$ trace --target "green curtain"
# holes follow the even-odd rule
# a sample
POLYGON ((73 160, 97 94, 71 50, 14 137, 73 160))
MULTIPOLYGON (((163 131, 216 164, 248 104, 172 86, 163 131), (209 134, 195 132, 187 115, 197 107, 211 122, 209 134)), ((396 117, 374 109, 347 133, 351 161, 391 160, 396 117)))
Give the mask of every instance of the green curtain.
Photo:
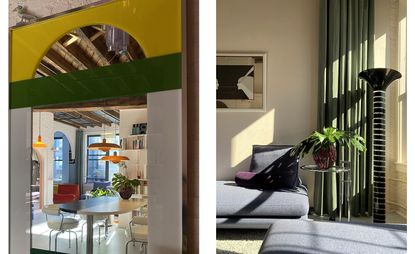
POLYGON ((79 184, 80 188, 80 192, 82 195, 83 191, 83 166, 82 168, 83 162, 84 142, 83 138, 84 134, 83 130, 78 129, 76 132, 76 136, 75 155, 75 167, 77 174, 77 183, 79 184))
MULTIPOLYGON (((351 169, 353 183, 351 192, 352 204, 351 209, 354 216, 366 215, 371 213, 371 157, 372 151, 371 147, 372 113, 372 93, 369 87, 357 78, 360 71, 373 67, 374 23, 374 0, 320 0, 320 32, 319 93, 318 97, 319 113, 319 129, 321 130, 325 127, 335 127, 342 130, 354 131, 366 139, 368 149, 366 153, 358 153, 353 149, 338 147, 338 160, 348 160, 352 162, 351 169)), ((315 179, 314 205, 316 213, 320 215, 326 214, 333 215, 337 210, 339 187, 339 177, 333 173, 323 174, 318 172, 315 179)))

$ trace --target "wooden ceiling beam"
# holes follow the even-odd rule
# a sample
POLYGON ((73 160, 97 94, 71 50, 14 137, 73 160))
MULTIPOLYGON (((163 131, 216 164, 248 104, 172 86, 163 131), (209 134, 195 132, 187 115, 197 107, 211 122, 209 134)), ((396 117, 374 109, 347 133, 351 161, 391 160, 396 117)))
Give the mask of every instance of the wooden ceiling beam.
POLYGON ((147 108, 147 101, 146 96, 135 96, 133 97, 126 97, 120 98, 91 101, 77 103, 65 104, 53 105, 42 107, 32 109, 36 112, 61 112, 84 111, 89 111, 112 110, 126 109, 147 108))
POLYGON ((63 57, 57 52, 54 50, 52 49, 48 51, 45 56, 61 68, 66 72, 71 72, 78 71, 78 69, 76 68, 63 57))
POLYGON ((78 70, 83 70, 87 69, 87 66, 86 66, 77 58, 70 52, 68 51, 66 47, 65 47, 58 41, 53 44, 51 49, 55 51, 63 58, 75 68, 78 70))
MULTIPOLYGON (((75 43, 71 43, 66 46, 66 49, 75 57, 89 69, 99 67, 99 65, 89 57, 79 45, 80 44, 75 43)), ((60 38, 60 43, 63 44, 67 41, 71 40, 72 37, 68 35, 65 35, 61 40, 60 38)))
POLYGON ((118 120, 119 122, 120 117, 120 113, 114 110, 103 110, 104 113, 118 120))
POLYGON ((76 112, 80 114, 84 117, 91 120, 92 121, 100 123, 102 128, 103 123, 104 124, 108 126, 111 126, 112 122, 98 115, 93 113, 94 112, 82 111, 78 111, 76 112))
POLYGON ((89 31, 85 28, 77 29, 75 31, 79 36, 81 38, 77 42, 80 47, 96 61, 99 66, 105 66, 110 65, 110 58, 108 58, 106 50, 106 44, 105 46, 105 50, 98 48, 96 42, 99 41, 98 39, 93 42, 90 40, 87 34, 85 34, 85 31, 89 31))
POLYGON ((73 121, 63 120, 59 118, 55 117, 54 116, 54 121, 60 122, 60 123, 64 124, 77 128, 81 128, 82 126, 72 122, 73 121))
POLYGON ((72 119, 68 119, 69 121, 74 122, 86 128, 86 127, 90 126, 93 127, 97 126, 101 126, 103 125, 98 122, 94 121, 89 121, 91 120, 86 119, 80 114, 78 112, 72 111, 70 112, 62 112, 65 114, 71 117, 72 117, 72 119), (80 123, 74 120, 83 120, 87 122, 88 123, 80 123))

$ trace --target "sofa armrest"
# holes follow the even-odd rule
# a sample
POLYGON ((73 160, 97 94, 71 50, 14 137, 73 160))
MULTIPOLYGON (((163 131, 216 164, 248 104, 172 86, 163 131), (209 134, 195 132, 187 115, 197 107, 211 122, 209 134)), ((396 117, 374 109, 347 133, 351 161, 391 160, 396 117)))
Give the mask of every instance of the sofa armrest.
POLYGON ((54 194, 53 196, 53 200, 54 204, 65 203, 75 201, 77 199, 76 195, 72 194, 54 194))

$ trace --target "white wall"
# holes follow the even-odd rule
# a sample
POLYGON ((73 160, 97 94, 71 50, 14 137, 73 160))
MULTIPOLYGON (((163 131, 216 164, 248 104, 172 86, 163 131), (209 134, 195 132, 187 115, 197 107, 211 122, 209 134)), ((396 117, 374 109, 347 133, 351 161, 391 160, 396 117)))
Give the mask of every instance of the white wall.
POLYGON ((45 205, 53 203, 53 166, 54 156, 53 152, 54 136, 54 126, 53 113, 44 112, 40 113, 36 112, 33 115, 33 135, 32 142, 36 142, 39 132, 39 117, 41 113, 41 131, 42 141, 48 146, 45 148, 35 148, 40 155, 42 159, 43 177, 43 200, 45 205))
MULTIPOLYGON (((267 99, 266 112, 217 112, 217 179, 233 179, 236 171, 246 171, 249 166, 252 145, 273 143, 280 144, 295 144, 308 135, 317 128, 317 82, 319 38, 319 0, 293 0, 289 1, 267 0, 260 1, 246 0, 225 0, 217 1, 217 52, 266 52, 268 60, 267 75, 267 99)), ((303 181, 310 187, 315 183, 313 174, 304 175, 301 171, 303 181)), ((310 199, 312 203, 313 188, 309 188, 310 199)))
POLYGON ((182 150, 182 113, 181 89, 161 92, 151 93, 147 94, 148 118, 148 171, 149 187, 148 191, 149 217, 149 253, 153 253, 174 254, 182 252, 182 150))
POLYGON ((10 221, 8 225, 9 229, 10 248, 9 253, 13 253, 26 254, 30 253, 30 195, 31 173, 30 175, 31 165, 32 144, 31 135, 31 108, 22 108, 10 110, 10 180, 9 184, 10 188, 9 197, 9 217, 10 221))
MULTIPOLYGON (((58 131, 62 132, 67 137, 71 147, 72 153, 72 157, 75 158, 76 130, 74 127, 57 122, 53 120, 53 113, 45 112, 41 113, 41 127, 42 141, 48 146, 45 148, 35 148, 40 155, 42 159, 42 166, 44 170, 43 179, 43 196, 44 204, 49 204, 53 203, 53 170, 54 154, 53 154, 54 136, 55 132, 58 131)), ((36 142, 39 131, 39 112, 35 112, 33 115, 33 142, 36 142)))
POLYGON ((392 68, 401 72, 402 78, 392 83, 387 90, 387 105, 386 120, 387 124, 386 141, 386 212, 391 213, 395 212, 406 218, 407 210, 407 202, 406 198, 407 188, 407 156, 406 152, 407 120, 406 65, 406 0, 377 0, 375 4, 375 67, 383 67, 392 68))

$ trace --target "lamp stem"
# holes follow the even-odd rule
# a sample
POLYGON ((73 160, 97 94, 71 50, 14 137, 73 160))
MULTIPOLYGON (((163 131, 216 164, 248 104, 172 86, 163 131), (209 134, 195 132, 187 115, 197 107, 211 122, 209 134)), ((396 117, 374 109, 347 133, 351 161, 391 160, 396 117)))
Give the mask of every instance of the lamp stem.
POLYGON ((39 127, 38 136, 41 136, 41 112, 39 112, 39 124, 38 122, 39 127))

